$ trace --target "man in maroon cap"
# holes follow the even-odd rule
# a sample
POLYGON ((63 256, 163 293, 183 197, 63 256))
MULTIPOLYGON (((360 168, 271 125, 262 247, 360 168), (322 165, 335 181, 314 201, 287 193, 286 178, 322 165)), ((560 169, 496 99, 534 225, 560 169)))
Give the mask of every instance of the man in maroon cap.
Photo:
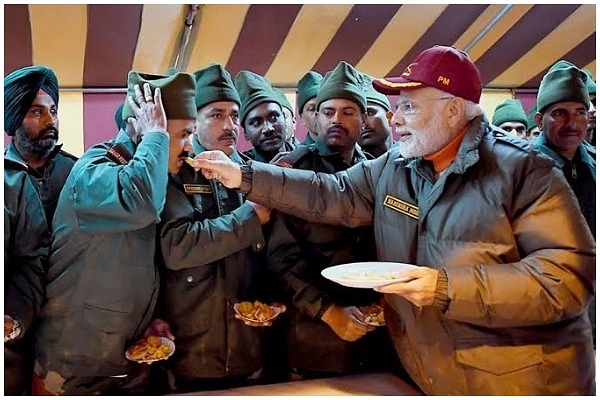
POLYGON ((404 280, 374 288, 386 294, 385 320, 397 352, 408 374, 425 394, 433 395, 595 395, 595 362, 588 308, 595 291, 595 242, 563 175, 548 157, 521 147, 522 141, 496 133, 478 105, 482 89, 479 71, 466 53, 451 47, 437 45, 422 52, 400 77, 376 80, 373 85, 382 92, 398 95, 397 109, 391 120, 400 142, 381 157, 357 165, 333 175, 283 168, 256 162, 241 168, 216 151, 199 155, 194 163, 206 176, 216 177, 227 186, 237 188, 255 202, 307 219, 349 226, 373 225, 379 261, 412 263, 394 275, 404 280))

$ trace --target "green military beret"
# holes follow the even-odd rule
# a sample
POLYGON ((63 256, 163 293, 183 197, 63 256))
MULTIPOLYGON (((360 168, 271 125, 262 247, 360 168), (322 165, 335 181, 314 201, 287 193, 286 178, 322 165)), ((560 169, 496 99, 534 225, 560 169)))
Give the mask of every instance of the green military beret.
POLYGON ((586 69, 583 69, 584 74, 585 73, 587 77, 586 82, 586 86, 590 95, 595 95, 596 93, 596 84, 590 71, 586 69))
POLYGON ((590 99, 586 85, 587 75, 574 65, 564 60, 560 60, 549 69, 542 79, 538 92, 537 99, 537 107, 538 111, 542 112, 550 105, 560 102, 577 102, 582 103, 589 109, 590 99))
POLYGON ((355 102, 363 113, 366 112, 366 99, 364 91, 361 87, 359 73, 352 65, 344 61, 340 61, 334 69, 326 74, 317 95, 316 104, 318 110, 320 105, 324 101, 331 99, 344 99, 355 102))
POLYGON ((527 117, 520 101, 516 99, 511 98, 498 105, 495 109, 492 120, 492 124, 498 126, 506 122, 521 122, 525 127, 527 124, 527 117))
POLYGON ((235 77, 235 86, 239 94, 241 100, 240 115, 240 121, 243 126, 245 119, 250 111, 260 104, 266 102, 271 102, 276 103, 281 106, 280 99, 273 89, 271 83, 265 78, 251 71, 243 70, 238 73, 235 77))
POLYGON ((214 63, 203 69, 193 72, 196 79, 196 94, 195 99, 197 110, 208 104, 221 101, 231 101, 241 106, 241 102, 240 97, 234 85, 229 73, 222 65, 214 63))
MULTIPOLYGON (((197 119, 197 110, 195 104, 195 92, 196 84, 194 76, 188 73, 180 72, 168 76, 164 75, 156 75, 131 71, 128 73, 127 96, 135 97, 134 87, 137 83, 143 91, 143 83, 149 83, 153 95, 156 88, 160 88, 162 101, 167 119, 197 119)), ((134 115, 128 101, 125 101, 123 109, 122 117, 125 122, 126 120, 134 115)))
POLYGON ((375 103, 379 105, 384 108, 386 112, 391 111, 391 105, 388 96, 378 91, 373 87, 372 83, 374 79, 373 77, 365 73, 359 72, 359 81, 360 85, 364 92, 366 99, 367 103, 375 103))
POLYGON ((303 109, 306 103, 313 98, 317 96, 320 86, 323 80, 323 76, 319 73, 314 71, 309 71, 302 77, 298 83, 298 90, 297 95, 298 107, 299 113, 302 114, 303 109))
POLYGON ((294 108, 293 107, 287 98, 284 91, 281 89, 276 87, 272 87, 275 92, 282 107, 287 108, 292 114, 293 116, 294 112, 294 108))
POLYGON ((535 120, 535 115, 537 112, 537 107, 535 104, 530 110, 528 114, 527 115, 527 131, 529 131, 535 127, 537 126, 537 124, 535 120))
POLYGON ((13 136, 16 130, 20 127, 25 116, 38 93, 41 90, 50 96, 58 107, 59 96, 58 81, 53 70, 48 67, 39 65, 37 66, 29 66, 18 69, 12 72, 4 78, 4 130, 8 135, 13 136))

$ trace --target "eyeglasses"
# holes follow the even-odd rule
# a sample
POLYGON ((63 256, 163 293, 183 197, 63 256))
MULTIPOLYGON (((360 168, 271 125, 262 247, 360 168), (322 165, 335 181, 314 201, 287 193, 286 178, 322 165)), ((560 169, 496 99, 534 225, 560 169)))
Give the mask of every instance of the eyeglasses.
MULTIPOLYGON (((421 109, 416 105, 419 104, 408 99, 398 101, 397 106, 397 111, 401 112, 405 116, 412 116, 417 114, 421 109)), ((451 99, 455 96, 448 96, 444 97, 434 98, 419 100, 419 103, 430 101, 444 100, 451 99)))

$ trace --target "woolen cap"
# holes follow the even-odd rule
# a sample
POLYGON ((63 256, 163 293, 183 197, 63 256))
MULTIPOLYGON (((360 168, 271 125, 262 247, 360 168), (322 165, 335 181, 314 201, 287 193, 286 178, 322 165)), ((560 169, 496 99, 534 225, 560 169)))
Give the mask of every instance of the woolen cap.
POLYGON ((323 101, 334 99, 344 99, 355 102, 363 113, 366 112, 366 99, 364 91, 361 87, 360 78, 360 74, 351 64, 341 60, 335 68, 327 73, 322 82, 317 95, 316 102, 317 111, 323 101))
POLYGON ((527 117, 521 103, 518 99, 508 99, 497 106, 495 109, 492 120, 492 124, 498 126, 506 122, 521 122, 525 126, 527 126, 527 117))
POLYGON ((425 87, 433 87, 458 97, 474 102, 479 103, 483 87, 479 70, 470 59, 467 53, 454 47, 437 45, 424 51, 407 67, 400 77, 392 77, 373 80, 373 86, 379 91, 388 95, 398 95, 400 91, 425 87))
POLYGON ((196 108, 199 109, 208 104, 221 101, 229 101, 241 106, 241 102, 240 97, 235 87, 230 74, 222 65, 214 63, 203 69, 194 72, 196 83, 196 91, 195 98, 196 108))
POLYGON ((367 103, 374 103, 379 105, 384 108, 386 112, 391 111, 391 106, 388 96, 378 91, 374 88, 372 83, 374 78, 366 73, 360 72, 359 80, 361 87, 364 91, 367 103))
POLYGON ((40 90, 49 95, 58 107, 59 97, 58 80, 53 70, 47 66, 37 65, 24 67, 16 70, 7 75, 4 79, 4 130, 9 136, 13 136, 16 130, 20 127, 25 116, 40 90))
POLYGON ((315 71, 309 71, 302 77, 298 83, 298 91, 297 95, 298 107, 299 114, 301 115, 304 107, 308 101, 317 96, 320 87, 323 80, 323 76, 319 73, 315 71))
POLYGON ((537 99, 537 108, 539 112, 543 112, 548 106, 560 102, 576 102, 583 103, 588 109, 590 102, 588 90, 586 85, 587 75, 577 67, 568 61, 560 60, 549 69, 542 79, 538 92, 537 99))
POLYGON ((248 113, 261 103, 268 102, 273 102, 281 106, 280 99, 273 89, 271 84, 266 78, 248 70, 241 70, 235 77, 234 81, 241 100, 240 115, 240 122, 243 125, 248 113))
MULTIPOLYGON (((182 72, 178 72, 172 75, 158 75, 131 71, 128 74, 127 91, 127 96, 135 97, 134 87, 137 83, 143 91, 143 83, 149 83, 153 95, 156 88, 160 88, 163 105, 167 119, 197 119, 197 110, 195 104, 195 96, 196 82, 193 74, 182 72)), ((122 117, 125 122, 130 117, 134 117, 133 111, 130 106, 128 101, 125 100, 122 117)))

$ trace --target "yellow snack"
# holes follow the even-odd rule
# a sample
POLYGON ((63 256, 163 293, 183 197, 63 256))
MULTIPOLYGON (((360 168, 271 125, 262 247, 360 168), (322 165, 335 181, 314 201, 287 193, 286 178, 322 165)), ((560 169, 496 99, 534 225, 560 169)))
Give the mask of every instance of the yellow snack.
POLYGON ((359 311, 365 316, 364 322, 368 324, 375 325, 385 325, 385 320, 383 308, 378 305, 374 304, 369 306, 364 306, 358 307, 359 311))
POLYGON ((162 343, 160 337, 152 335, 148 337, 140 340, 128 348, 129 358, 135 361, 143 362, 148 361, 154 361, 165 358, 169 355, 171 348, 167 345, 162 343))

